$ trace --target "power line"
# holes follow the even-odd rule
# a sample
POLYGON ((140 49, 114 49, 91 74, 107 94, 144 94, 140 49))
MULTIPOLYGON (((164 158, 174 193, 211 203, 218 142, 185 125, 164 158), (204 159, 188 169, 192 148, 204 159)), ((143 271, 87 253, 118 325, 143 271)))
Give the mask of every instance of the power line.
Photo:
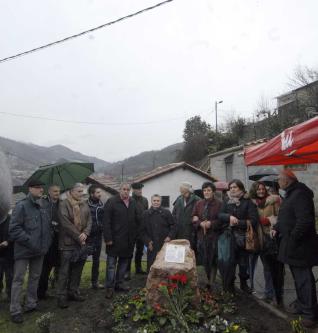
POLYGON ((82 121, 72 120, 62 119, 52 118, 34 115, 26 115, 20 114, 1 111, 0 110, 0 114, 15 117, 31 119, 45 120, 50 121, 75 124, 95 125, 112 126, 139 125, 147 125, 156 124, 183 119, 184 119, 188 116, 185 115, 173 118, 166 119, 162 120, 147 121, 141 122, 113 122, 91 121, 93 122, 86 121, 82 121))
POLYGON ((164 5, 170 2, 175 1, 173 0, 168 0, 161 2, 149 7, 143 9, 125 16, 119 18, 96 27, 81 32, 64 38, 44 45, 25 51, 16 54, 11 56, 0 59, 0 63, 12 60, 22 56, 25 56, 31 53, 33 53, 58 44, 69 41, 70 40, 87 34, 106 27, 122 21, 133 17, 141 14, 147 11, 149 11, 164 5))

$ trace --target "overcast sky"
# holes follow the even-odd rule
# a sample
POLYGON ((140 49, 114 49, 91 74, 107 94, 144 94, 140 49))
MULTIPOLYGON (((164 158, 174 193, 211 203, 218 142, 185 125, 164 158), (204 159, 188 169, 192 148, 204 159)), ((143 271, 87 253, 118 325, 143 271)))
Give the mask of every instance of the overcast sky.
MULTIPOLYGON (((0 112, 43 117, 72 121, 84 121, 110 123, 114 125, 90 125, 21 118, 0 114, 0 136, 46 146, 62 144, 72 149, 110 161, 115 161, 146 150, 157 149, 181 141, 185 119, 198 114, 214 125, 214 100, 224 100, 219 107, 219 122, 225 121, 232 113, 248 117, 253 114, 261 95, 271 99, 287 90, 288 77, 298 64, 318 68, 318 23, 317 19, 318 5, 317 0, 262 0, 176 0, 167 5, 117 24, 57 46, 11 61, 0 64, 0 112)), ((44 0, 1 0, 0 5, 0 58, 8 56, 79 32, 107 22, 156 3, 161 0, 44 0)))

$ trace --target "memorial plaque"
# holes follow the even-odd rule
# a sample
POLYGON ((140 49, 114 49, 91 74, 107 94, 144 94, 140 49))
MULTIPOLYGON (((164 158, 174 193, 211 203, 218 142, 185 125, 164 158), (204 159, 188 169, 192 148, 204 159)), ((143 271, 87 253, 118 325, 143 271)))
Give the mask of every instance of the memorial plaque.
POLYGON ((167 244, 166 248, 165 259, 166 262, 175 263, 184 263, 185 261, 185 246, 181 245, 171 244, 167 244))

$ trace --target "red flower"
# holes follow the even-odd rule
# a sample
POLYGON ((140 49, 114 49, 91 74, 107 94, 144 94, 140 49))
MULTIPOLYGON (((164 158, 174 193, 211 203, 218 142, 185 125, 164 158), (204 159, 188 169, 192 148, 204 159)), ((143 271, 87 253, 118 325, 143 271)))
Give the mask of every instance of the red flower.
POLYGON ((186 274, 174 274, 176 275, 169 276, 168 279, 172 281, 182 282, 180 283, 185 284, 187 283, 187 278, 186 274))
POLYGON ((180 275, 180 280, 179 280, 182 284, 186 284, 187 282, 187 276, 185 274, 181 274, 183 275, 180 275))

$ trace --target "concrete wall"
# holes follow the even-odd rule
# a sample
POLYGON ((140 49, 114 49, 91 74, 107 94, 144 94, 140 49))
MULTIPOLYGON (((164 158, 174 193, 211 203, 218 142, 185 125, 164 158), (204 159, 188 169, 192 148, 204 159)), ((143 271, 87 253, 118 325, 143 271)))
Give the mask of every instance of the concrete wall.
POLYGON ((173 203, 180 194, 179 189, 180 183, 184 182, 188 182, 192 184, 194 190, 201 189, 201 187, 204 182, 209 180, 189 170, 180 168, 171 172, 162 175, 144 182, 143 194, 150 202, 152 194, 158 194, 162 196, 170 196, 170 209, 174 208, 173 207, 173 203))

